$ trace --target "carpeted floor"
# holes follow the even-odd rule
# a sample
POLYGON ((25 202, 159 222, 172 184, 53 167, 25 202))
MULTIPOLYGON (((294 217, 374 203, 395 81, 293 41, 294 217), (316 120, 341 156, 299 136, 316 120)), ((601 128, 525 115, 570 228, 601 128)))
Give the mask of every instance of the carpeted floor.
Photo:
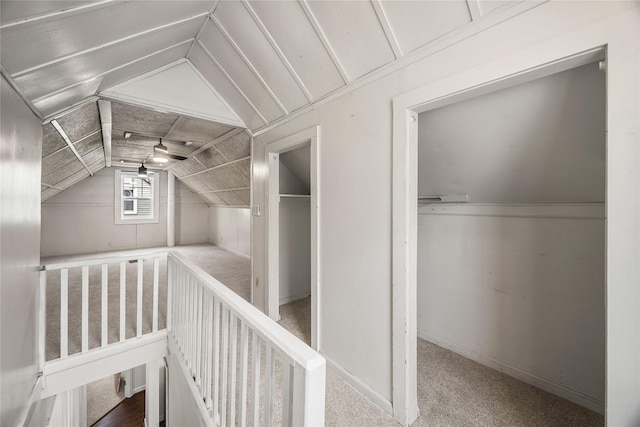
MULTIPOLYGON (((418 399, 421 415, 413 426, 469 427, 474 426, 588 427, 605 425, 602 416, 432 344, 418 339, 418 399)), ((327 377, 325 422, 327 426, 398 426, 394 420, 352 388, 329 369, 327 377)), ((250 300, 250 261, 208 244, 172 247, 247 300, 250 300)), ((281 306, 281 325, 306 342, 310 343, 310 297, 281 306)), ((59 339, 54 330, 59 327, 59 310, 58 321, 54 318, 48 327, 47 356, 49 360, 59 355, 59 339)), ((274 374, 276 396, 280 396, 279 380, 282 376, 282 366, 276 361, 274 374)), ((90 327, 92 347, 99 345, 99 328, 90 327)), ((115 284, 116 294, 109 294, 109 307, 118 307, 119 299, 118 288, 115 284)), ((274 401, 275 425, 281 418, 281 400, 274 401)), ((73 336, 70 330, 70 348, 79 349, 79 335, 73 336)), ((54 295, 48 294, 54 301, 56 278, 51 278, 48 288, 54 295)), ((110 342, 117 340, 116 316, 110 336, 110 342)), ((127 323, 127 336, 133 336, 136 325, 127 323)), ((150 329, 150 311, 145 313, 145 330, 150 329)), ((166 283, 161 282, 161 302, 166 296, 166 283)), ((127 293, 128 305, 136 299, 134 282, 132 297, 127 293)), ((69 312, 69 323, 80 314, 69 312)), ((149 267, 145 264, 145 277, 151 277, 149 267)), ((262 349, 262 374, 264 378, 264 349, 262 349)), ((90 295, 99 305, 100 295, 90 295)), ((89 320, 99 322, 99 312, 89 320)), ((92 282, 99 288, 99 275, 92 282)), ((72 284, 70 271, 70 301, 72 292, 72 284)), ((165 314, 160 313, 162 328, 165 314)), ((150 294, 145 283, 145 297, 150 294)), ((112 380, 106 386, 113 390, 112 380)), ((152 249, 159 252, 167 248, 152 249)), ((135 251, 122 251, 117 255, 135 251)), ((86 259, 86 255, 74 258, 86 259)), ((42 263, 54 261, 49 258, 42 263)), ((133 263, 128 269, 137 267, 133 263)))

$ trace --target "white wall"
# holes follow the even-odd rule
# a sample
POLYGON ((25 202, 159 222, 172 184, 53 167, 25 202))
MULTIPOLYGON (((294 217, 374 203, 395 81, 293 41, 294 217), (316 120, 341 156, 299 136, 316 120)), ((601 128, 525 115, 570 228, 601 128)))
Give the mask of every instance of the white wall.
MULTIPOLYGON (((114 168, 106 168, 53 197, 42 204, 42 231, 41 248, 42 256, 47 256, 90 253, 103 251, 140 248, 166 245, 167 241, 166 215, 167 211, 167 174, 162 171, 160 182, 159 222, 155 224, 132 224, 116 225, 114 218, 114 168)), ((176 186, 176 244, 185 244, 206 242, 208 234, 209 212, 208 207, 195 195, 177 181, 176 186)))
POLYGON ((168 373, 167 396, 167 407, 166 420, 168 426, 180 426, 203 427, 208 425, 200 416, 197 408, 193 400, 192 393, 181 370, 178 362, 172 353, 167 357, 168 373))
POLYGON ((604 205, 586 206, 488 206, 469 205, 465 206, 440 206, 418 216, 418 336, 595 410, 603 411, 605 385, 604 238, 604 205))
MULTIPOLYGON (((611 425, 632 425, 640 419, 640 393, 638 361, 640 357, 640 273, 638 262, 640 238, 639 186, 638 167, 640 160, 637 143, 638 125, 638 36, 639 30, 637 3, 609 2, 548 2, 440 50, 422 60, 303 113, 277 127, 258 134, 254 140, 253 203, 266 207, 267 183, 264 145, 315 125, 321 125, 320 160, 320 290, 320 350, 331 364, 336 364, 352 374, 349 382, 389 412, 392 398, 392 283, 391 276, 392 98, 399 94, 479 67, 486 74, 472 73, 477 80, 484 75, 495 76, 516 63, 532 66, 548 62, 551 51, 566 55, 609 43, 608 55, 618 67, 609 69, 608 120, 617 122, 617 131, 609 127, 609 137, 616 137, 620 143, 608 155, 608 203, 617 207, 606 214, 619 217, 618 225, 607 224, 611 244, 608 248, 608 300, 612 305, 608 319, 608 394, 611 425), (540 57, 538 64, 530 63, 540 57)), ((264 310, 267 271, 265 238, 267 217, 253 217, 254 278, 261 285, 254 291, 254 303, 264 310)))
POLYGON ((210 207, 209 220, 210 220, 209 237, 209 242, 242 256, 249 258, 251 254, 250 209, 244 208, 210 207))
POLYGON ((0 356, 0 424, 8 426, 18 425, 24 422, 28 408, 28 401, 38 376, 37 318, 39 274, 37 270, 40 257, 40 188, 42 133, 41 123, 2 76, 1 80, 0 173, 0 194, 2 198, 0 205, 0 325, 2 341, 0 356))
POLYGON ((280 305, 299 299, 307 297, 311 294, 311 221, 310 198, 280 198, 279 229, 280 233, 279 240, 280 249, 279 264, 279 277, 280 281, 279 298, 280 305))

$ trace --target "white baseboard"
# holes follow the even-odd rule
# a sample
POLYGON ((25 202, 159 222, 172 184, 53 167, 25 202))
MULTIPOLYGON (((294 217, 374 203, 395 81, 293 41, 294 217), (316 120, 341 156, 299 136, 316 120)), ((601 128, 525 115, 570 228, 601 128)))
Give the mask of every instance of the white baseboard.
POLYGON ((279 300, 279 305, 283 305, 294 301, 306 298, 310 296, 310 292, 306 291, 306 292, 296 294, 288 296, 282 297, 279 300))
POLYGON ((215 242, 208 242, 213 245, 225 250, 236 255, 246 259, 250 259, 250 256, 236 250, 220 244, 215 242))
POLYGON ((418 329, 417 335, 420 338, 461 355, 469 359, 488 367, 504 373, 526 383, 572 402, 596 412, 600 414, 604 414, 604 402, 546 379, 542 378, 519 369, 481 354, 469 348, 432 335, 418 329))
POLYGON ((380 408, 392 417, 393 417, 393 409, 392 402, 382 396, 353 375, 338 365, 321 352, 320 352, 325 359, 326 359, 327 367, 333 371, 345 381, 350 386, 365 397, 367 399, 380 408))

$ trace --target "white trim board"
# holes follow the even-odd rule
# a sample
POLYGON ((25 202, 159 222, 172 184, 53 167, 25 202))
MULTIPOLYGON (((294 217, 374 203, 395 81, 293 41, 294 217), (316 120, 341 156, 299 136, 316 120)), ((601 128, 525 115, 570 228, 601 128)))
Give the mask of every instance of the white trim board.
POLYGON ((418 328, 418 337, 426 341, 465 357, 466 358, 510 376, 535 387, 570 401, 600 414, 604 414, 604 402, 564 386, 521 370, 470 349, 467 347, 427 333, 418 328))
POLYGON ((303 292, 286 297, 281 297, 279 301, 280 306, 295 301, 309 297, 311 295, 307 292, 303 292))
POLYGON ((321 306, 320 285, 320 259, 319 252, 321 235, 320 230, 320 126, 315 126, 265 144, 264 161, 268 168, 266 178, 267 185, 265 215, 267 216, 266 223, 266 260, 267 278, 265 290, 267 315, 276 321, 280 319, 279 310, 280 303, 279 290, 279 217, 280 197, 279 180, 280 154, 309 144, 310 150, 311 248, 311 347, 316 350, 321 349, 321 329, 319 323, 321 306))

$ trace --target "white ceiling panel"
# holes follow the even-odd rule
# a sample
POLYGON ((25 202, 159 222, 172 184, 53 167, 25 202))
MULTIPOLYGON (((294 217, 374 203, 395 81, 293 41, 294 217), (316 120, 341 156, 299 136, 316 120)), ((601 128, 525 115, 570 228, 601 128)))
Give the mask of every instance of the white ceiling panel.
POLYGON ((430 42, 454 29, 471 22, 471 17, 466 0, 448 0, 443 1, 406 2, 402 1, 384 1, 382 4, 402 51, 406 54, 430 42))
POLYGON ((295 2, 271 1, 253 1, 248 4, 256 13, 305 85, 315 100, 345 85, 344 81, 339 72, 307 18, 299 4, 295 2), (284 21, 287 25, 281 25, 284 21), (295 33, 295 37, 290 36, 295 33))
POLYGON ((354 80, 394 60, 394 55, 371 3, 362 1, 308 1, 308 5, 328 39, 351 80, 354 80))
POLYGON ((35 107, 46 117, 47 117, 66 109, 89 98, 94 95, 101 82, 99 78, 76 86, 47 98, 34 102, 35 107))
POLYGON ((262 119, 255 109, 251 105, 241 92, 216 64, 211 59, 199 45, 195 45, 190 54, 189 59, 192 63, 217 91, 240 117, 247 126, 253 130, 267 124, 267 121, 262 119))
POLYGON ((67 55, 75 54, 113 42, 161 26, 183 19, 189 18, 208 12, 211 2, 171 1, 133 1, 86 10, 86 13, 63 15, 2 29, 2 63, 11 75, 51 61, 58 60, 67 55), (24 49, 24 40, 29 40, 30 49, 24 49))
POLYGON ((295 79, 280 58, 275 50, 241 2, 222 2, 215 11, 215 15, 224 29, 228 32, 234 42, 244 54, 248 57, 258 73, 279 100, 289 112, 307 104, 307 98, 295 79))
POLYGON ((202 24, 203 20, 192 20, 132 39, 111 46, 69 59, 18 77, 14 77, 14 81, 20 86, 25 88, 25 94, 31 98, 38 98, 70 85, 102 74, 117 67, 122 66, 143 57, 162 50, 167 47, 193 38, 202 24))
POLYGON ((200 40, 208 51, 226 72, 244 92, 249 99, 266 119, 270 122, 280 117, 284 114, 268 92, 265 89, 240 56, 217 27, 210 20, 201 33, 200 40))
POLYGON ((174 46, 160 52, 141 58, 127 65, 109 72, 104 76, 98 91, 102 91, 132 78, 136 77, 176 61, 185 57, 192 42, 188 41, 174 46))
POLYGON ((6 1, 4 0, 0 2, 0 17, 3 25, 30 18, 39 17, 56 12, 73 9, 82 6, 90 5, 96 3, 96 1, 70 1, 66 0, 60 1, 51 0, 33 1, 6 1))

